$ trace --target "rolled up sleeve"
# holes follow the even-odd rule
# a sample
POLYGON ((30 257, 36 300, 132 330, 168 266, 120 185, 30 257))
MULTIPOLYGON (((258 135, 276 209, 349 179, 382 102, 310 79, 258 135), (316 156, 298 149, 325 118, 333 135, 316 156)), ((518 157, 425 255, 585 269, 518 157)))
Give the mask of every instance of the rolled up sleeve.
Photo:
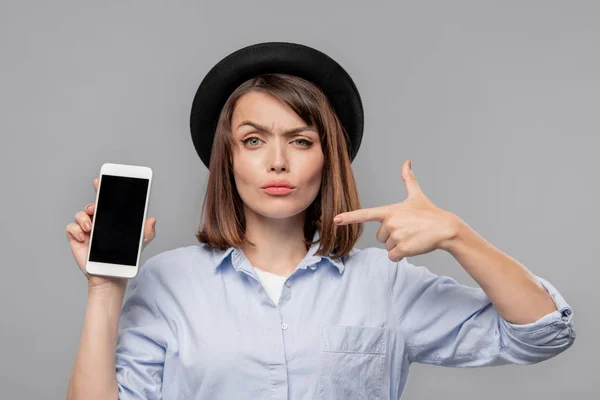
POLYGON ((161 319, 155 303, 155 297, 157 286, 157 280, 153 277, 152 258, 140 270, 137 276, 129 281, 122 308, 119 324, 116 354, 116 374, 118 386, 119 399, 161 399, 162 377, 167 344, 165 322, 161 319))
POLYGON ((552 297, 556 307, 555 311, 547 314, 536 321, 528 324, 516 324, 508 322, 499 315, 498 317, 502 326, 503 331, 507 337, 507 344, 505 348, 505 357, 515 363, 534 363, 546 360, 565 350, 573 344, 575 337, 572 309, 563 297, 551 283, 540 277, 536 277, 552 297))
POLYGON ((554 286, 542 278, 537 277, 551 296, 556 306, 556 310, 529 324, 513 324, 502 318, 482 289, 459 284, 451 278, 434 274, 422 266, 414 266, 404 259, 399 262, 390 264, 390 288, 397 326, 404 333, 408 358, 412 362, 458 367, 474 367, 510 364, 531 364, 546 360, 566 350, 573 344, 575 337, 572 309, 554 286))

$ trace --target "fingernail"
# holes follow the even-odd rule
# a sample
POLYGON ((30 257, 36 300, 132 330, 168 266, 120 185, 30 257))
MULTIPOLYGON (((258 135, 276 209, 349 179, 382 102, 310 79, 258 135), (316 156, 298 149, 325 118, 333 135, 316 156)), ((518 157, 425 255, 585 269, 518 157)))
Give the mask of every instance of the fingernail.
POLYGON ((156 223, 158 221, 155 220, 152 224, 152 228, 155 229, 156 223))
POLYGON ((334 219, 335 224, 336 223, 340 223, 342 220, 342 218, 338 216, 337 215, 334 219))
POLYGON ((89 211, 90 210, 92 205, 90 204, 89 203, 86 207, 86 210, 89 211))
POLYGON ((86 230, 90 230, 91 228, 91 224, 89 222, 85 222, 84 225, 84 226, 86 230))

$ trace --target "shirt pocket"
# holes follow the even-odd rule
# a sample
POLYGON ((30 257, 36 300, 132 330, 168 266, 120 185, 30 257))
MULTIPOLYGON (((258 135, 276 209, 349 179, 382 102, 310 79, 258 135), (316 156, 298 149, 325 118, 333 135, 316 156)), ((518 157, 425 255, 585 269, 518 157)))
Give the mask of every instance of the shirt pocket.
POLYGON ((338 326, 319 326, 320 344, 320 360, 317 389, 318 398, 326 400, 343 399, 363 399, 376 400, 382 398, 382 386, 387 350, 389 330, 384 328, 336 325, 338 326))

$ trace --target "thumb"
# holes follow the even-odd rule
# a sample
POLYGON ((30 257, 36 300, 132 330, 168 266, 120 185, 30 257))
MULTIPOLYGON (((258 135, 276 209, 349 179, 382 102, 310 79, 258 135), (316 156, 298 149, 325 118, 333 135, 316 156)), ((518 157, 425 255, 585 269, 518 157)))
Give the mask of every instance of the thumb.
POLYGON ((144 242, 146 243, 152 240, 156 235, 155 224, 156 226, 156 219, 154 218, 150 218, 146 220, 146 221, 144 229, 144 242))
POLYGON ((422 193, 420 186, 412 170, 412 164, 410 160, 404 162, 402 169, 402 178, 404 182, 408 197, 412 197, 422 193))

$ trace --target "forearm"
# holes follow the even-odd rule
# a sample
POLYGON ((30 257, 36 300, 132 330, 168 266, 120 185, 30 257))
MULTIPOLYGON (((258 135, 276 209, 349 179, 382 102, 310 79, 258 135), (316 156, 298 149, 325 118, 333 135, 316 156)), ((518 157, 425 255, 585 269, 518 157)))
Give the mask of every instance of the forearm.
POLYGON ((90 290, 88 294, 88 302, 81 339, 71 374, 67 395, 67 400, 88 399, 118 399, 118 388, 116 380, 115 364, 118 327, 124 291, 124 287, 113 287, 107 290, 90 290))
POLYGON ((444 243, 441 247, 450 253, 485 292, 500 315, 509 322, 516 324, 525 324, 533 322, 556 309, 554 302, 546 290, 531 272, 523 265, 513 258, 496 248, 471 228, 457 216, 457 224, 456 235, 444 243))

